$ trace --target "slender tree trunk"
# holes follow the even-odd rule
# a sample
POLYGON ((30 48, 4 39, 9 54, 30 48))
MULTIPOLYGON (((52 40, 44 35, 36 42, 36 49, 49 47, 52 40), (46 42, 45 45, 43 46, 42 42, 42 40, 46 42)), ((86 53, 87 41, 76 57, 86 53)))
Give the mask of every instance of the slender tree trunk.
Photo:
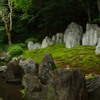
POLYGON ((4 22, 7 35, 8 39, 8 44, 11 45, 12 43, 11 37, 12 23, 12 2, 8 2, 8 4, 1 4, 0 7, 0 13, 2 16, 2 18, 4 22), (4 5, 8 5, 10 10, 9 14, 6 16, 5 15, 2 10, 2 6, 6 6, 4 5), (7 19, 8 19, 8 20, 7 21, 7 19))

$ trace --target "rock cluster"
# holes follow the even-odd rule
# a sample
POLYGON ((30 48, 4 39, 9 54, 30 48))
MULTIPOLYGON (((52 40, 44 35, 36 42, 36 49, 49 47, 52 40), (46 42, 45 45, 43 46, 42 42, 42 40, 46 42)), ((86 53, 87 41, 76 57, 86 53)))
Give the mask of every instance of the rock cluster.
POLYGON ((66 29, 64 33, 57 33, 57 34, 52 36, 52 39, 50 39, 47 35, 45 38, 44 40, 43 38, 42 45, 38 44, 40 45, 37 44, 35 47, 35 44, 31 42, 28 43, 28 46, 29 50, 32 50, 40 48, 44 48, 50 45, 53 45, 55 43, 65 43, 67 49, 68 48, 69 48, 81 45, 91 45, 96 46, 98 43, 98 41, 100 37, 100 28, 95 24, 91 24, 87 23, 86 26, 86 31, 87 32, 83 33, 83 28, 79 25, 74 22, 71 22, 66 29))

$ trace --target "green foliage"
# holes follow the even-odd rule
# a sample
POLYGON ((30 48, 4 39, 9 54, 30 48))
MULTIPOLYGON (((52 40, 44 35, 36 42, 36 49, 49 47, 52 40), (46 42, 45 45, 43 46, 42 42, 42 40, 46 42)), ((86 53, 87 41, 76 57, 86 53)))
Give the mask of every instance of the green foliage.
POLYGON ((22 98, 24 98, 26 96, 26 92, 25 89, 23 89, 19 91, 23 94, 22 98))
POLYGON ((11 45, 8 47, 6 48, 8 48, 7 51, 10 55, 10 58, 8 59, 12 59, 11 58, 20 56, 23 52, 23 48, 18 44, 16 45, 11 45))

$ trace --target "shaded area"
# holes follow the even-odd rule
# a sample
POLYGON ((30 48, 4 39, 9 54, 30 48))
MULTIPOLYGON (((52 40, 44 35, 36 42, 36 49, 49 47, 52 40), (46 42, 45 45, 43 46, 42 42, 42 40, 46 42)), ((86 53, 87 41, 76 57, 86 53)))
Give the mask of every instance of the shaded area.
POLYGON ((0 73, 0 97, 4 99, 2 100, 26 100, 26 98, 22 98, 22 93, 19 91, 22 90, 21 84, 10 84, 6 83, 5 79, 1 78, 1 74, 3 73, 0 73))

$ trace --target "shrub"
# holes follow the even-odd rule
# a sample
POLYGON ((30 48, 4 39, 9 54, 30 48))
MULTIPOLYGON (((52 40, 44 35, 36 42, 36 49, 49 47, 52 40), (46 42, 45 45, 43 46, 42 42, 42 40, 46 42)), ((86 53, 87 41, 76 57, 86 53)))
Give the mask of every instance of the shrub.
POLYGON ((20 56, 23 52, 23 48, 19 45, 13 45, 9 47, 8 48, 7 52, 10 54, 10 58, 8 59, 12 59, 11 58, 20 56))
POLYGON ((34 43, 38 42, 38 39, 34 38, 28 38, 25 42, 25 44, 28 44, 29 41, 32 41, 34 43))

